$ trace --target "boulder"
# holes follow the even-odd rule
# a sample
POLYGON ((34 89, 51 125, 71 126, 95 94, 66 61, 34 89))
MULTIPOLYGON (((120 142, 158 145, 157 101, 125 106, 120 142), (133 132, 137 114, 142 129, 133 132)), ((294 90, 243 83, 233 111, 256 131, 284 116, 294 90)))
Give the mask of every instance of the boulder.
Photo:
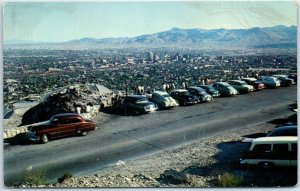
POLYGON ((168 170, 164 171, 164 173, 160 175, 160 180, 161 180, 166 183, 175 184, 184 184, 189 182, 187 175, 185 173, 176 171, 171 169, 172 170, 168 170))
POLYGON ((63 113, 76 113, 76 107, 79 107, 78 106, 82 108, 82 113, 84 113, 87 105, 100 105, 100 98, 98 101, 95 97, 91 97, 86 93, 80 92, 74 88, 75 89, 68 89, 64 92, 56 93, 58 94, 51 95, 45 100, 39 104, 31 108, 26 112, 25 112, 23 116, 21 125, 19 126, 27 125, 44 121, 49 120, 53 115, 63 113))

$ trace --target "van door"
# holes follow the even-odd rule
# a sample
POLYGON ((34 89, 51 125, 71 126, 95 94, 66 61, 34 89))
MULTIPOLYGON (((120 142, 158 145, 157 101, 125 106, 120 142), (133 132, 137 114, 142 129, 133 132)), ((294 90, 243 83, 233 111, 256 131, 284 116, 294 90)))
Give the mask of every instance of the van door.
POLYGON ((297 166, 297 143, 292 143, 291 146, 291 155, 290 166, 295 167, 297 166))
POLYGON ((275 166, 290 166, 290 160, 291 152, 289 152, 289 144, 287 143, 280 143, 276 144, 273 144, 273 152, 272 150, 274 162, 275 166))

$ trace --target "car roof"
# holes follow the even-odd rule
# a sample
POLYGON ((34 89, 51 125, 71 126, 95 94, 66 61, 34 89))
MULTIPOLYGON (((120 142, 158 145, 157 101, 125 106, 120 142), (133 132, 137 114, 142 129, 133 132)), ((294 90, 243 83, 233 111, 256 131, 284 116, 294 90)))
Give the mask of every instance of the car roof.
POLYGON ((56 118, 73 117, 80 117, 80 115, 76 113, 63 113, 54 115, 52 116, 56 118))
POLYGON ((256 81, 258 79, 254 78, 243 78, 240 80, 244 81, 242 80, 247 80, 256 81))
POLYGON ((170 92, 186 92, 188 90, 184 89, 175 89, 170 92))
POLYGON ((224 82, 215 82, 215 84, 228 85, 228 83, 224 82))
POLYGON ((167 92, 163 91, 154 91, 152 94, 166 95, 169 94, 167 92))
POLYGON ((252 141, 252 143, 271 143, 275 142, 278 143, 283 142, 281 143, 288 142, 297 142, 298 137, 294 136, 296 137, 290 136, 280 136, 276 137, 265 137, 257 138, 252 141))
POLYGON ((204 90, 200 87, 194 86, 193 86, 189 87, 189 88, 203 91, 204 90))
POLYGON ((240 80, 229 80, 229 82, 233 82, 244 83, 244 81, 240 80))
POLYGON ((287 77, 287 75, 273 75, 273 77, 287 77))
POLYGON ((140 95, 129 95, 126 97, 130 98, 134 98, 137 99, 146 98, 146 96, 140 95))

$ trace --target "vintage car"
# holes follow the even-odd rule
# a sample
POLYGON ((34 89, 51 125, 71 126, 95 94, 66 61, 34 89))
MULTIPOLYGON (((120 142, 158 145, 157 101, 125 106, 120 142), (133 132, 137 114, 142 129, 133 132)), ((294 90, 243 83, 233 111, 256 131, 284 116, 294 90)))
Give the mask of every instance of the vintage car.
POLYGON ((172 97, 178 101, 179 105, 183 106, 195 104, 199 102, 199 101, 198 97, 190 94, 188 90, 184 89, 175 89, 170 92, 171 97, 172 97))
POLYGON ((220 95, 219 91, 214 88, 213 85, 199 85, 198 87, 202 88, 203 89, 209 94, 213 97, 219 97, 220 95))
POLYGON ((167 92, 159 91, 154 91, 151 96, 151 101, 158 105, 159 108, 163 108, 163 109, 175 107, 179 105, 176 101, 176 100, 171 97, 167 92))
POLYGON ((262 82, 267 88, 275 88, 280 86, 280 82, 277 78, 273 77, 265 76, 261 76, 257 78, 259 79, 258 80, 262 82))
POLYGON ((230 85, 228 83, 224 82, 215 82, 213 86, 214 88, 218 90, 222 97, 223 96, 233 96, 238 94, 238 91, 230 85))
POLYGON ((297 136, 272 136, 270 137, 265 137, 254 139, 251 144, 249 151, 243 152, 242 151, 241 156, 240 163, 245 165, 256 165, 260 166, 264 168, 270 168, 276 166, 280 166, 293 167, 297 166, 297 136))
POLYGON ((84 119, 79 115, 75 113, 61 113, 63 114, 58 114, 53 116, 50 120, 34 124, 31 125, 27 127, 27 138, 32 141, 39 141, 43 143, 47 143, 50 139, 54 139, 78 134, 85 136, 90 131, 96 130, 96 125, 93 121, 84 119))
POLYGON ((158 108, 156 104, 148 100, 149 99, 145 96, 139 95, 130 95, 124 98, 124 103, 121 103, 121 109, 122 111, 125 115, 130 114, 143 114, 153 112, 157 110, 158 108))
POLYGON ((229 84, 239 92, 240 94, 247 93, 254 91, 254 87, 252 85, 248 85, 246 82, 239 80, 229 80, 227 83, 229 84))
POLYGON ((286 126, 281 126, 273 129, 272 131, 268 132, 269 133, 265 136, 271 137, 272 136, 297 136, 297 125, 284 125, 286 126))
POLYGON ((256 91, 258 91, 266 88, 266 87, 263 83, 259 81, 255 78, 242 78, 241 80, 246 82, 248 85, 252 85, 256 91))
POLYGON ((200 102, 209 102, 213 99, 211 95, 209 94, 203 89, 199 87, 188 87, 187 90, 193 95, 197 96, 199 98, 200 102))
POLYGON ((280 82, 281 86, 285 86, 285 87, 296 84, 294 80, 290 78, 289 79, 287 75, 273 75, 273 77, 277 78, 280 82))

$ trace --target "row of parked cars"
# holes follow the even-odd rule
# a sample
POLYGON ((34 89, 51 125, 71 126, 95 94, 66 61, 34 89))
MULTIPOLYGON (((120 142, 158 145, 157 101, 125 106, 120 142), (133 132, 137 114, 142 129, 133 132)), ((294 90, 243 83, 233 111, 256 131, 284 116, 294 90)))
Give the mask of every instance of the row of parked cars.
MULTIPOLYGON (((119 100, 115 102, 114 107, 122 112, 125 112, 138 114, 151 112, 160 109, 166 109, 178 106, 179 105, 189 105, 204 102, 209 102, 219 96, 232 96, 241 93, 248 93, 252 91, 264 89, 265 87, 271 85, 252 78, 245 78, 241 80, 231 80, 227 82, 217 82, 212 85, 202 85, 190 87, 186 89, 177 89, 173 90, 169 93, 162 91, 156 91, 147 96, 137 95, 131 95, 119 100)), ((49 120, 44 122, 33 124, 28 126, 27 137, 30 140, 45 143, 52 139, 78 134, 84 136, 90 131, 96 130, 97 126, 93 121, 84 119, 79 115, 74 113, 64 113, 55 115, 49 120)), ((270 78, 275 79, 275 77, 267 77, 270 78)), ((295 83, 291 80, 291 84, 295 83)))
POLYGON ((192 86, 185 89, 174 89, 168 93, 163 91, 155 91, 151 94, 145 96, 141 95, 130 95, 124 98, 124 100, 120 100, 114 104, 113 108, 121 113, 126 114, 134 113, 135 114, 149 113, 158 109, 166 109, 178 106, 178 105, 183 106, 199 103, 212 101, 215 97, 224 96, 233 96, 239 94, 246 94, 250 92, 257 91, 267 88, 275 88, 279 86, 288 86, 297 83, 286 75, 275 75, 273 76, 262 76, 257 79, 253 78, 243 78, 239 80, 230 80, 226 82, 216 82, 210 85, 204 85, 192 86))

